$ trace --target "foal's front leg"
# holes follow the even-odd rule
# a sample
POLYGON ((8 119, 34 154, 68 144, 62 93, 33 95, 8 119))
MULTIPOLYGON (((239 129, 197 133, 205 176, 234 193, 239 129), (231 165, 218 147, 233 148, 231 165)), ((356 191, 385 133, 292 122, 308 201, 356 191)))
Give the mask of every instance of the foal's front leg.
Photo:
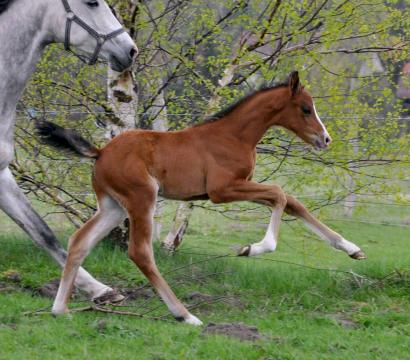
POLYGON ((208 192, 213 203, 223 203, 237 201, 250 201, 263 204, 272 207, 272 213, 270 222, 264 238, 259 242, 248 245, 240 249, 238 256, 252 256, 268 252, 273 252, 276 248, 278 237, 281 218, 286 204, 286 196, 282 189, 276 185, 265 185, 247 181, 241 181, 227 187, 208 192))
POLYGON ((303 204, 290 195, 286 194, 287 201, 285 211, 287 214, 301 218, 305 222, 306 226, 321 238, 329 243, 332 247, 345 252, 352 258, 357 260, 361 260, 366 258, 365 254, 358 246, 342 237, 342 236, 331 229, 317 219, 305 208, 303 204))
POLYGON ((273 208, 270 221, 264 237, 261 241, 241 248, 238 253, 238 256, 252 256, 260 254, 267 252, 271 252, 275 251, 277 245, 279 230, 281 219, 283 213, 283 209, 280 205, 273 208))

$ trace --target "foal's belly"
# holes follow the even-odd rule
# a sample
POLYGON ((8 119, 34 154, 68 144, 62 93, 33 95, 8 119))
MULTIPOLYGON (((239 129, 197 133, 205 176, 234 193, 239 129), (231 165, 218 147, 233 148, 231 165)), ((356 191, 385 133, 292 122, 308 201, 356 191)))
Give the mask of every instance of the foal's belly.
POLYGON ((205 200, 209 200, 209 195, 205 193, 206 194, 196 195, 188 195, 184 196, 181 194, 177 194, 173 195, 169 193, 170 194, 164 194, 160 192, 159 191, 159 195, 164 198, 172 200, 187 201, 205 200))
POLYGON ((205 177, 201 175, 196 171, 177 171, 179 169, 173 169, 168 171, 163 172, 161 177, 156 177, 159 187, 159 194, 165 198, 179 200, 192 200, 207 199, 205 177))
POLYGON ((185 153, 184 155, 176 153, 170 155, 163 160, 156 159, 150 172, 156 180, 159 186, 159 194, 165 198, 181 200, 207 199, 206 188, 206 179, 205 168, 201 160, 196 155, 192 153, 185 153))

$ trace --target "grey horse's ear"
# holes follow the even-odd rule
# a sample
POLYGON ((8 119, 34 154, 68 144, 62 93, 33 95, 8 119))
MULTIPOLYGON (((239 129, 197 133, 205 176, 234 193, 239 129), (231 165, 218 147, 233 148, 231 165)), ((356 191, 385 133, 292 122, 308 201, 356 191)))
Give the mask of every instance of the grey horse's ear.
POLYGON ((302 87, 299 79, 299 75, 298 71, 294 71, 289 74, 288 82, 289 86, 292 96, 296 95, 301 89, 302 87))

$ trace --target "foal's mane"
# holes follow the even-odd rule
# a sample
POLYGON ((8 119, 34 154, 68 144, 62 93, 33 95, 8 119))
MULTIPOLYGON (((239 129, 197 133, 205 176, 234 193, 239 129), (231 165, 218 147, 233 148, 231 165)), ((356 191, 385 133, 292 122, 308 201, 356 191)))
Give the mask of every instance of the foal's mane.
POLYGON ((246 95, 232 104, 212 115, 206 118, 204 122, 198 125, 202 124, 216 121, 221 119, 229 114, 238 107, 246 102, 258 94, 275 89, 289 86, 289 82, 281 82, 283 83, 278 83, 274 85, 268 85, 270 86, 265 85, 261 87, 257 90, 251 93, 246 95))
POLYGON ((14 2, 16 0, 0 0, 0 15, 4 12, 6 11, 10 4, 14 2))

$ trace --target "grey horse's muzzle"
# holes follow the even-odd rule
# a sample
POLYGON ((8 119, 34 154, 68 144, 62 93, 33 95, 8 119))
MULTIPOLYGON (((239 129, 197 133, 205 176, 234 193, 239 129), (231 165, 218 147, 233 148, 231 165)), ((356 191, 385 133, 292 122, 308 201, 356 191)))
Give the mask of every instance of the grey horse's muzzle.
POLYGON ((108 34, 101 34, 96 31, 80 18, 72 11, 68 3, 68 0, 62 0, 62 2, 66 11, 67 15, 64 44, 65 50, 72 52, 75 56, 85 63, 89 65, 94 65, 98 60, 99 55, 103 46, 105 42, 116 37, 121 34, 125 32, 125 28, 121 28, 112 32, 108 34), (89 57, 75 53, 70 47, 70 43, 71 27, 73 22, 77 23, 81 27, 90 35, 95 39, 97 43, 94 51, 91 57, 89 57))

